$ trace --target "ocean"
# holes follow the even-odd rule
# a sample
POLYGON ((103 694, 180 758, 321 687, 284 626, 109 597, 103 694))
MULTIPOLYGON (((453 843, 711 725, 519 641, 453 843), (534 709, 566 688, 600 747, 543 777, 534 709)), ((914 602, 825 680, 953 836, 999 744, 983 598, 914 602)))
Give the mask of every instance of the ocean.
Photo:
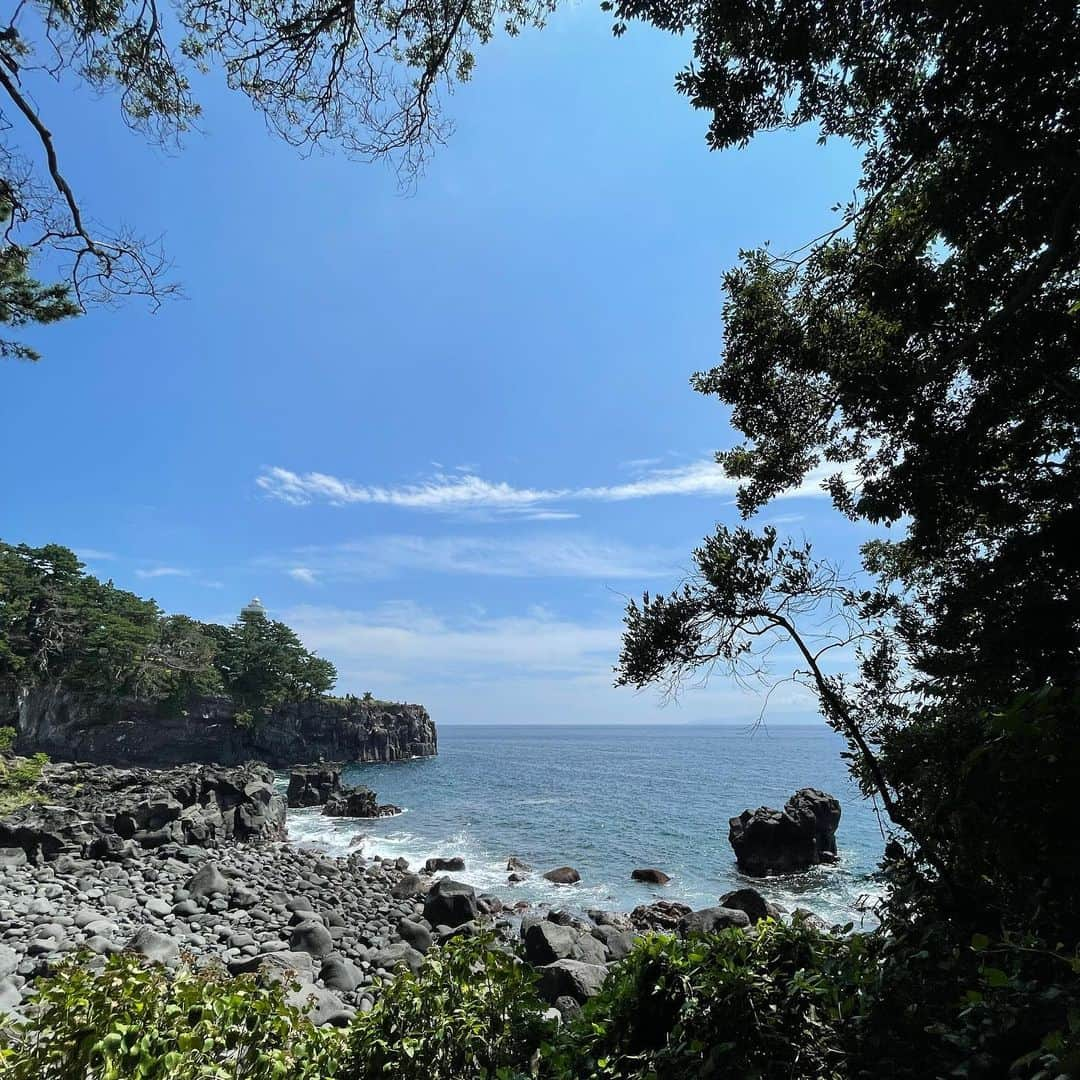
POLYGON ((596 906, 621 911, 662 897, 700 907, 714 905, 723 892, 749 883, 786 908, 806 907, 829 921, 870 926, 876 921, 864 908, 881 890, 873 874, 884 843, 873 805, 862 799, 841 758, 844 742, 824 726, 770 726, 754 730, 730 726, 492 726, 440 725, 438 757, 400 763, 349 765, 342 779, 374 788, 380 800, 403 807, 402 815, 374 821, 326 818, 315 809, 289 811, 290 839, 337 855, 359 850, 367 856, 404 857, 415 867, 431 856, 463 856, 467 870, 452 875, 509 901, 522 899, 581 910, 596 906), (796 789, 808 786, 824 789, 840 801, 843 812, 837 836, 839 863, 793 876, 753 881, 739 874, 728 840, 728 819, 747 808, 782 805, 796 789), (583 880, 575 887, 557 887, 542 880, 540 873, 563 864, 577 868, 583 880), (643 885, 629 879, 634 867, 657 867, 673 879, 666 887, 643 885), (514 854, 535 868, 527 882, 508 885, 506 861, 514 854))

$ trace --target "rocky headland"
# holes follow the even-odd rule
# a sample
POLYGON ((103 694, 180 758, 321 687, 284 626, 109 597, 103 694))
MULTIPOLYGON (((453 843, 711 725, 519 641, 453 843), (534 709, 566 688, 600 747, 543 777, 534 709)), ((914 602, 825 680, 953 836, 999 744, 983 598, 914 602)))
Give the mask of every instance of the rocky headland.
POLYGON ((437 754, 437 729, 423 706, 347 698, 318 697, 282 706, 252 720, 229 697, 195 697, 179 708, 171 702, 76 693, 54 684, 0 694, 0 727, 10 726, 16 733, 15 749, 24 754, 43 752, 54 760, 129 766, 139 765, 157 767, 194 763, 232 765, 257 760, 277 769, 321 761, 390 762, 437 754))

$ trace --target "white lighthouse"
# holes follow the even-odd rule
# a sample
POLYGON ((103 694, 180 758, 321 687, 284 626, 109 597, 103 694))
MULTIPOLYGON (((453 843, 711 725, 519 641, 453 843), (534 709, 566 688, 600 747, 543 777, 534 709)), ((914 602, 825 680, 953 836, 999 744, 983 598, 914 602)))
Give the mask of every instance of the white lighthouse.
POLYGON ((255 615, 266 616, 266 610, 261 600, 256 596, 251 599, 241 610, 241 616, 255 615))

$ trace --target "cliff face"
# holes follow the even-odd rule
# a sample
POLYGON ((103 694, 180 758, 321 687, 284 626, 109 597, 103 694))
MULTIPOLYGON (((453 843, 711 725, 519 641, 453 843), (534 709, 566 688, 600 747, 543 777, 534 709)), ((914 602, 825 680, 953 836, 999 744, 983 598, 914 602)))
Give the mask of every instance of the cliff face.
POLYGON ((228 698, 206 697, 193 700, 181 713, 159 703, 122 699, 105 699, 72 693, 56 685, 0 696, 0 726, 13 726, 17 732, 16 747, 20 753, 44 752, 55 760, 92 762, 101 764, 161 766, 190 763, 233 765, 257 759, 277 768, 326 760, 346 762, 387 762, 437 754, 437 731, 426 710, 421 705, 371 704, 315 700, 288 705, 246 729, 233 722, 236 708, 228 698))

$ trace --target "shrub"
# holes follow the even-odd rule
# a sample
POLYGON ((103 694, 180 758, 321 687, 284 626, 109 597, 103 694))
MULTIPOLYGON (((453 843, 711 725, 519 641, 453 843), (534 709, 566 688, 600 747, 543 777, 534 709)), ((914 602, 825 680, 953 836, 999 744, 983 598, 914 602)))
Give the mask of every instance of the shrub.
POLYGON ((46 754, 39 753, 30 758, 19 757, 7 758, 0 758, 0 815, 7 814, 19 807, 33 801, 36 794, 36 786, 41 776, 42 770, 49 760, 46 754))
POLYGON ((787 926, 766 921, 753 936, 736 929, 682 940, 655 934, 641 940, 575 1022, 567 1029, 547 1064, 547 1076, 563 1080, 634 1077, 695 1080, 735 1077, 830 1078, 848 1076, 847 1063, 858 1031, 854 1021, 876 981, 878 940, 866 935, 839 936, 818 932, 804 925, 787 926))
POLYGON ((373 1080, 377 1077, 391 1077, 395 1080, 461 1080, 477 1078, 507 1078, 524 1074, 532 1067, 531 1058, 554 1029, 543 1018, 545 1007, 536 993, 534 973, 514 957, 494 947, 490 934, 471 938, 457 938, 429 957, 418 975, 402 974, 383 991, 371 1012, 358 1016, 351 1026, 348 1061, 340 1080, 373 1080))
POLYGON ((254 714, 249 710, 237 710, 233 717, 233 721, 236 726, 246 730, 250 730, 254 728, 256 722, 254 714))
POLYGON ((16 736, 16 730, 10 726, 0 727, 0 753, 7 752, 13 748, 16 736))
POLYGON ((37 999, 43 1010, 32 1022, 0 1029, 0 1074, 7 1080, 118 1080, 134 1076, 144 1080, 218 1080, 330 1080, 335 1077, 345 1042, 340 1031, 318 1029, 285 1001, 281 985, 259 986, 249 977, 230 978, 223 973, 197 972, 184 964, 175 973, 123 954, 109 958, 100 974, 90 971, 77 960, 66 963, 43 986, 37 999))

